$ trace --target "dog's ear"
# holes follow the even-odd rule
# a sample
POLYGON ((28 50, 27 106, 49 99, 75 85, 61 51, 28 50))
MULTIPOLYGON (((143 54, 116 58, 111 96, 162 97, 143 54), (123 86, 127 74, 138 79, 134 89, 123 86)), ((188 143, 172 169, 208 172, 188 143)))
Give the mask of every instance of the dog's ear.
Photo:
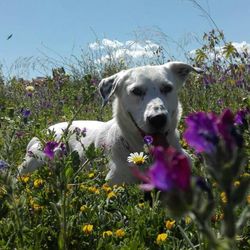
POLYGON ((203 70, 197 67, 194 67, 188 64, 182 62, 172 61, 174 62, 169 62, 165 64, 166 67, 172 71, 177 78, 178 81, 180 86, 185 82, 190 72, 194 72, 199 74, 203 73, 203 70))
POLYGON ((114 93, 117 86, 118 79, 118 75, 119 73, 116 74, 111 76, 103 79, 101 81, 99 84, 99 92, 102 98, 103 104, 102 102, 102 107, 104 107, 107 103, 111 97, 114 93))

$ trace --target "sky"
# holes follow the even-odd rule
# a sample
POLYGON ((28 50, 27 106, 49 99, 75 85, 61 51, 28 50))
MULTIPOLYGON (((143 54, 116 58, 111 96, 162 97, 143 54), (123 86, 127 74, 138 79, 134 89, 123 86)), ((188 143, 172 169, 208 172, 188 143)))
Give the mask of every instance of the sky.
MULTIPOLYGON (((35 61, 44 58, 61 61, 73 55, 78 57, 89 48, 96 49, 95 45, 97 40, 101 41, 102 46, 115 43, 120 48, 139 39, 150 42, 153 47, 159 43, 164 42, 170 53, 180 60, 183 60, 183 51, 179 51, 175 42, 183 44, 189 50, 193 50, 199 45, 194 37, 201 39, 204 32, 208 32, 214 27, 202 11, 189 0, 0 0, 0 63, 6 77, 15 74, 21 77, 28 78, 38 74, 48 74, 42 70, 36 71, 18 69, 20 62, 25 69, 25 62, 35 61)), ((223 30, 227 41, 250 43, 250 0, 196 0, 209 14, 218 27, 223 30)), ((134 52, 141 54, 145 44, 138 43, 134 52), (140 46, 140 52, 136 51, 140 46)))

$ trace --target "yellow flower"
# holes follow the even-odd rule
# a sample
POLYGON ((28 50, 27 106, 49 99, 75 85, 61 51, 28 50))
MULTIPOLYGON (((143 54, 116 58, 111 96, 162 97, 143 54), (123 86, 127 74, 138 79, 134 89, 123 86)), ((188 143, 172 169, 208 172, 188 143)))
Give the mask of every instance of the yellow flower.
POLYGON ((250 204, 250 195, 248 195, 247 198, 247 203, 250 204))
POLYGON ((103 238, 109 237, 113 235, 113 232, 109 230, 108 231, 104 231, 102 235, 103 238))
POLYGON ((221 200, 223 203, 227 203, 227 197, 225 192, 222 192, 220 195, 221 200))
POLYGON ((87 188, 84 184, 80 184, 80 189, 83 190, 87 188))
POLYGON ((235 187, 238 187, 240 185, 240 181, 235 181, 234 184, 235 187))
POLYGON ((139 209, 140 208, 144 208, 145 204, 142 202, 138 204, 139 209))
POLYGON ((175 220, 167 220, 165 223, 166 228, 170 230, 171 229, 172 229, 175 224, 175 220))
POLYGON ((93 229, 93 225, 91 224, 87 224, 83 226, 82 229, 83 232, 88 235, 92 233, 93 229))
POLYGON ((90 187, 87 189, 91 192, 96 194, 100 194, 99 188, 98 190, 96 187, 90 187))
POLYGON ((28 86, 25 88, 27 92, 34 92, 35 88, 34 87, 29 85, 30 86, 28 86))
POLYGON ((241 176, 245 178, 246 178, 250 177, 250 174, 248 173, 243 173, 241 176))
POLYGON ((42 186, 44 182, 42 179, 38 179, 34 180, 34 183, 33 184, 35 188, 38 188, 42 186))
POLYGON ((89 179, 90 178, 92 178, 96 175, 93 173, 94 172, 88 174, 89 179))
POLYGON ((138 165, 140 165, 144 163, 145 163, 145 162, 148 157, 146 154, 145 156, 143 152, 137 153, 139 152, 134 152, 136 153, 130 153, 130 154, 127 159, 128 162, 131 163, 138 165))
POLYGON ((80 208, 81 213, 82 212, 85 212, 88 208, 88 206, 86 205, 82 205, 80 208))
POLYGON ((182 139, 181 142, 181 144, 183 148, 187 148, 188 146, 187 142, 186 141, 182 139))
POLYGON ((157 244, 159 245, 166 241, 168 236, 166 233, 160 233, 162 234, 158 234, 156 241, 157 244))
POLYGON ((40 205, 36 203, 33 203, 32 208, 33 206, 34 211, 38 211, 43 209, 43 206, 40 205))
POLYGON ((115 192, 111 191, 112 192, 109 192, 107 196, 109 200, 110 199, 112 198, 117 196, 116 195, 115 192))
POLYGON ((117 229, 115 233, 116 237, 117 237, 121 238, 125 236, 125 231, 122 229, 118 229, 118 231, 117 229))
POLYGON ((29 181, 30 177, 31 176, 25 175, 24 176, 20 176, 18 179, 24 183, 27 183, 29 181))
POLYGON ((188 216, 185 217, 185 222, 187 225, 191 223, 192 221, 192 219, 188 216))
POLYGON ((106 183, 102 185, 102 189, 107 192, 110 193, 108 192, 112 191, 111 187, 106 183))

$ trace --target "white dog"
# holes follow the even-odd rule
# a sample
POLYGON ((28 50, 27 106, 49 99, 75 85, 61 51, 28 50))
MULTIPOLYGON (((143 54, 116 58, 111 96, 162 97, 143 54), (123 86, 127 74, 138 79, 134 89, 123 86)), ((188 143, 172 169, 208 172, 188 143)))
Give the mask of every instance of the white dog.
MULTIPOLYGON (((112 95, 116 96, 113 103, 113 119, 107 122, 91 121, 74 121, 70 126, 70 130, 74 130, 75 128, 86 129, 86 136, 81 138, 79 143, 74 134, 69 138, 70 150, 77 151, 82 160, 84 156, 84 151, 82 145, 87 146, 94 142, 95 147, 105 146, 112 156, 109 165, 110 169, 106 178, 111 184, 130 183, 136 182, 136 178, 133 175, 127 161, 127 158, 131 152, 139 152, 143 150, 144 141, 143 137, 150 134, 154 140, 154 144, 165 146, 169 145, 180 151, 184 150, 180 147, 177 126, 181 113, 181 107, 178 100, 178 91, 185 81, 191 70, 201 74, 202 70, 180 62, 170 62, 163 65, 151 66, 144 66, 125 70, 104 79, 100 82, 99 87, 100 93, 103 99, 103 106, 109 101, 112 95)), ((27 152, 24 160, 19 169, 21 174, 33 171, 44 164, 46 157, 42 150, 42 145, 38 138, 34 137, 27 146, 27 152), (34 157, 29 153, 31 152, 37 157, 34 157)), ((49 130, 54 131, 56 136, 56 140, 59 140, 68 125, 67 121, 50 126, 49 130)))

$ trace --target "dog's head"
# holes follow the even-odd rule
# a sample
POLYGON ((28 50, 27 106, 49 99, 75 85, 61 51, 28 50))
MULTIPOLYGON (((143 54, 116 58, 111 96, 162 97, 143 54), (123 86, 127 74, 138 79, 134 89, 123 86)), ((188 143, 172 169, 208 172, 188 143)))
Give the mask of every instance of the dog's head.
POLYGON ((142 131, 146 134, 165 134, 171 129, 175 129, 178 109, 178 91, 186 80, 190 72, 202 73, 201 69, 197 68, 181 62, 170 62, 163 65, 151 66, 144 66, 122 71, 116 74, 102 80, 99 85, 100 93, 103 99, 103 106, 107 103, 113 94, 116 96, 118 104, 122 107, 121 111, 127 113, 125 116, 127 119, 131 119, 138 129, 142 131))

